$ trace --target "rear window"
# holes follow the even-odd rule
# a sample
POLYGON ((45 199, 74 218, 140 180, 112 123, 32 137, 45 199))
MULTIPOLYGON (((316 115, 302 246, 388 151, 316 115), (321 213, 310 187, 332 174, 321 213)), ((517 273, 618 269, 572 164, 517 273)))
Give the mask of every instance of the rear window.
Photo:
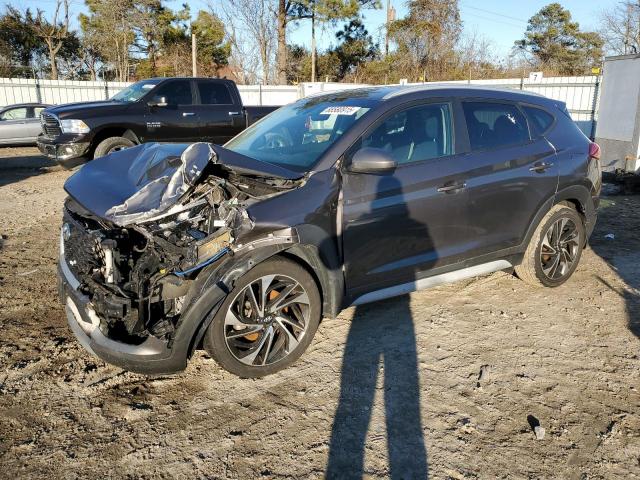
POLYGON ((554 118, 551 114, 540 108, 528 106, 522 106, 528 118, 532 133, 535 136, 542 136, 550 128, 554 121, 554 118))
POLYGON ((463 108, 467 125, 471 147, 474 150, 490 149, 523 144, 529 140, 529 134, 526 120, 522 113, 515 105, 506 103, 478 102, 463 102, 463 108))
POLYGON ((198 83, 198 87, 201 104, 207 105, 224 104, 232 104, 231 96, 228 87, 222 83, 201 81, 198 83))

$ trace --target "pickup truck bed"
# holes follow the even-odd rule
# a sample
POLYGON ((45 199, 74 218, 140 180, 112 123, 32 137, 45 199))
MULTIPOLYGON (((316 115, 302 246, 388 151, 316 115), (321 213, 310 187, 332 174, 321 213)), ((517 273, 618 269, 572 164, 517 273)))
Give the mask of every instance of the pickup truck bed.
POLYGON ((36 139, 40 151, 67 169, 91 159, 141 143, 152 142, 185 142, 206 141, 222 145, 253 123, 279 107, 275 106, 243 106, 238 89, 233 81, 225 79, 197 78, 153 78, 134 83, 106 101, 77 103, 50 107, 41 113, 42 134, 36 139))

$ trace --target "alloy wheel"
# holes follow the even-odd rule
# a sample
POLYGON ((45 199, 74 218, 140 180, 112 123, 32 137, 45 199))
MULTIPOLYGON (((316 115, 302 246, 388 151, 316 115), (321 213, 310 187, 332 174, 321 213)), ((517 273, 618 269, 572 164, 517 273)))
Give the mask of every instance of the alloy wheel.
POLYGON ((293 352, 307 332, 309 326, 310 304, 309 296, 301 284, 294 279, 284 275, 266 275, 253 281, 241 290, 229 305, 224 322, 224 333, 226 345, 233 356, 242 363, 253 366, 265 366, 281 361, 293 352))
POLYGON ((562 278, 571 272, 579 252, 580 246, 579 242, 580 236, 577 226, 573 220, 563 216, 552 224, 542 238, 540 253, 541 264, 544 275, 551 280, 557 280, 562 278))
POLYGON ((125 146, 117 145, 113 147, 106 153, 109 154, 129 148, 130 147, 125 146))

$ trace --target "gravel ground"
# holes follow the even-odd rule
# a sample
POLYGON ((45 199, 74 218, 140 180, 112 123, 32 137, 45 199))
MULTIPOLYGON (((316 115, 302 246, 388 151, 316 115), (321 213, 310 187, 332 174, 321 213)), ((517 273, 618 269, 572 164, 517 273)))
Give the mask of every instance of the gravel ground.
MULTIPOLYGON (((68 330, 63 311, 56 298, 55 282, 62 186, 69 173, 54 167, 35 169, 2 168, 0 161, 0 463, 4 478, 304 478, 328 476, 360 478, 422 478, 427 470, 431 478, 640 478, 640 197, 610 195, 604 198, 597 229, 574 277, 564 286, 551 290, 531 288, 512 276, 501 273, 344 311, 336 320, 324 320, 309 351, 292 368, 261 380, 241 380, 223 371, 205 353, 198 353, 182 375, 148 378, 106 365, 81 349, 68 330)), ((0 150, 0 156, 36 157, 34 149, 0 150)))

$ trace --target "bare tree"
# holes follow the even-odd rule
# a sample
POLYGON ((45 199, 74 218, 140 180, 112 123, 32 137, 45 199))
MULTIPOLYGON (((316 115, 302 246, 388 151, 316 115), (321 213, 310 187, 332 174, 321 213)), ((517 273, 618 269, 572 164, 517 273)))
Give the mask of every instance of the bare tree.
POLYGON ((277 84, 286 85, 287 75, 287 53, 286 32, 288 20, 287 15, 287 6, 288 2, 285 0, 278 0, 277 19, 277 84))
POLYGON ((615 6, 602 12, 600 16, 601 24, 600 34, 605 41, 605 47, 608 52, 615 54, 623 54, 640 53, 640 1, 622 1, 615 6))
MULTIPOLYGON (((241 69, 249 68, 249 72, 254 71, 251 64, 255 62, 256 56, 259 61, 259 76, 261 81, 266 84, 274 79, 273 71, 276 43, 276 15, 269 0, 226 0, 222 4, 224 22, 227 29, 232 46, 232 58, 241 69)), ((214 6, 210 4, 210 10, 214 6)))
POLYGON ((51 72, 51 80, 58 80, 58 71, 57 54, 62 47, 63 43, 69 32, 69 0, 56 0, 56 5, 51 23, 46 19, 42 10, 38 10, 33 27, 36 35, 44 41, 48 50, 51 72))

